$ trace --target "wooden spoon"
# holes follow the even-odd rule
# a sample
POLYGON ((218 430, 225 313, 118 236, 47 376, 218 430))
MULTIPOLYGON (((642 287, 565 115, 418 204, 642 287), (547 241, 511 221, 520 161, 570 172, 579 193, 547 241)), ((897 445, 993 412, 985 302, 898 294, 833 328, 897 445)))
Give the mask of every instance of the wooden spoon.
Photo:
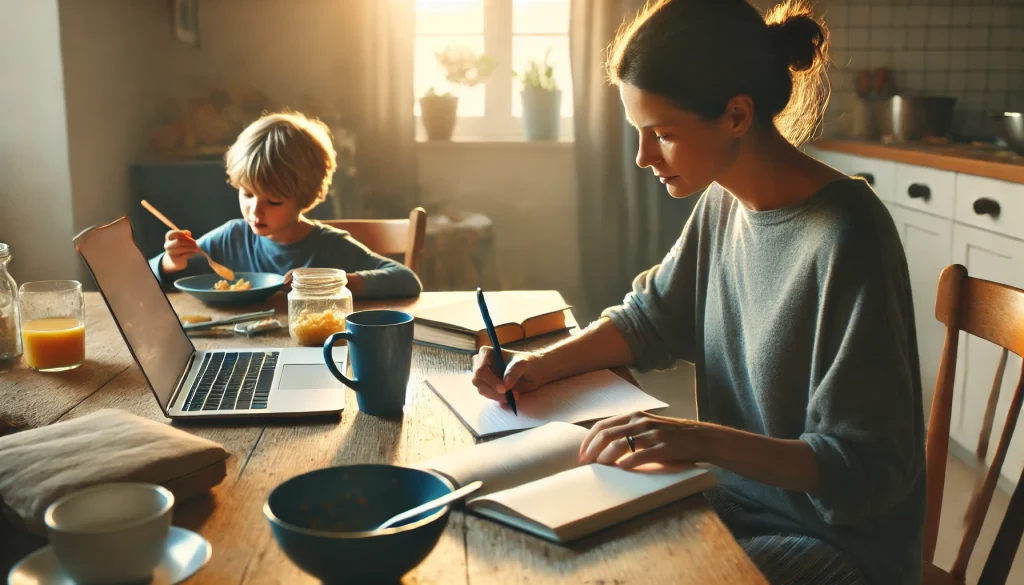
MULTIPOLYGON (((200 249, 200 253, 205 257, 213 271, 226 280, 233 282, 235 278, 234 272, 213 260, 206 252, 200 249)), ((141 205, 169 228, 176 231, 181 231, 176 225, 154 207, 145 200, 141 200, 141 205)))

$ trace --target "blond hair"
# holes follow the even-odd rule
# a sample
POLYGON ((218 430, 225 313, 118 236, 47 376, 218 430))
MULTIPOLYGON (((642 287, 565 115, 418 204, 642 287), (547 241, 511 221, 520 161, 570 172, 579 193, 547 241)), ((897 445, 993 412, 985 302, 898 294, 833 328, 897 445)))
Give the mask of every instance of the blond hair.
POLYGON ((304 213, 323 201, 331 184, 336 167, 336 155, 327 126, 320 121, 296 112, 286 111, 264 115, 242 131, 225 156, 228 180, 231 185, 255 194, 296 200, 304 213))

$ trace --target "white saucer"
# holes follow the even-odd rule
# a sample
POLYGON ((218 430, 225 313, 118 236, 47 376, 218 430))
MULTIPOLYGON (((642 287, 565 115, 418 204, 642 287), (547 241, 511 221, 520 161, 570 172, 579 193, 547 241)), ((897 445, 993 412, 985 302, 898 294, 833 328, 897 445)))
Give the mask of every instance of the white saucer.
MULTIPOLYGON (((204 537, 187 529, 171 526, 167 541, 163 558, 155 570, 149 585, 171 585, 181 582, 196 573, 211 558, 212 546, 204 537)), ((50 546, 45 546, 27 556, 14 566, 8 576, 8 585, 75 585, 74 581, 65 572, 50 546)))

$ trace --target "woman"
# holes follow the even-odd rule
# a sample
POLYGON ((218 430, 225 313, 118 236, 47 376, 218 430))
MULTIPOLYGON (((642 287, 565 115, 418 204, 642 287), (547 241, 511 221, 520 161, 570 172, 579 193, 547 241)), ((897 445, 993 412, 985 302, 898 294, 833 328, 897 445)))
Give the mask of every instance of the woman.
POLYGON ((762 16, 744 0, 663 0, 646 9, 612 44, 607 70, 620 92, 626 115, 640 135, 637 165, 653 170, 674 198, 705 190, 679 240, 661 264, 639 275, 622 306, 612 308, 580 335, 539 353, 511 353, 502 380, 493 373, 490 347, 476 357, 474 382, 481 394, 501 401, 506 387, 522 395, 550 381, 596 369, 631 365, 640 369, 667 368, 680 359, 695 363, 699 422, 637 413, 597 422, 581 447, 580 460, 630 467, 646 463, 705 462, 721 467, 721 486, 708 495, 713 507, 772 584, 919 584, 925 495, 923 414, 910 287, 904 253, 890 216, 866 183, 845 176, 796 149, 814 127, 827 94, 823 83, 829 36, 802 2, 790 1, 762 16))

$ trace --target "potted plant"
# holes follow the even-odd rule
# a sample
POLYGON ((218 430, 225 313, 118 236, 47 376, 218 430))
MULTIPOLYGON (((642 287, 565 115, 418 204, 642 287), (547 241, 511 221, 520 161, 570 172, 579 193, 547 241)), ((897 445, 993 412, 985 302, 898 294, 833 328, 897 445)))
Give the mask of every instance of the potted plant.
MULTIPOLYGON (((445 83, 455 86, 472 87, 482 82, 493 70, 495 63, 489 56, 477 53, 467 47, 461 46, 447 46, 443 50, 435 52, 435 57, 439 65, 445 72, 445 83)), ((457 117, 458 96, 451 91, 440 92, 432 85, 419 100, 421 112, 421 120, 429 140, 450 140, 453 132, 457 117)))
POLYGON ((559 132, 561 97, 562 92, 558 88, 553 73, 553 68, 548 62, 551 51, 550 47, 546 52, 542 61, 530 60, 525 70, 514 73, 522 85, 521 97, 522 101, 524 134, 527 140, 553 140, 558 138, 559 132))

